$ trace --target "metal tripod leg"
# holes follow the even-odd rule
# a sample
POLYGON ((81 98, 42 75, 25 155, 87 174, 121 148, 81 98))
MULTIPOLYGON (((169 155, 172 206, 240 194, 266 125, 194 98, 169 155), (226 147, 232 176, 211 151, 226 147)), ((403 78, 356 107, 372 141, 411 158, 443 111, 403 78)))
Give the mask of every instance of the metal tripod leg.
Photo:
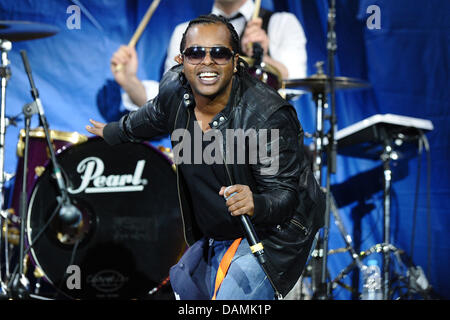
POLYGON ((346 251, 349 251, 353 260, 350 264, 339 273, 332 281, 332 285, 331 286, 333 290, 337 285, 337 284, 341 284, 341 280, 352 270, 356 267, 362 270, 364 267, 360 254, 357 253, 353 247, 353 241, 351 237, 346 230, 341 218, 339 215, 335 201, 333 196, 331 196, 331 211, 335 219, 335 223, 337 226, 346 244, 346 251))
MULTIPOLYGON (((1 61, 0 70, 1 86, 0 117, 0 211, 3 211, 5 207, 4 198, 4 190, 6 177, 4 168, 5 154, 5 146, 6 124, 6 87, 11 74, 9 66, 8 53, 12 47, 11 41, 0 39, 0 46, 1 61)), ((0 295, 6 294, 4 290, 5 285, 1 276, 1 267, 0 270, 0 295)), ((3 219, 2 215, 0 215, 0 227, 3 228, 3 220, 6 225, 8 224, 7 216, 3 219)), ((5 247, 8 247, 8 242, 7 235, 5 235, 5 247)), ((8 261, 4 262, 8 264, 8 261)))
POLYGON ((6 123, 6 91, 7 83, 9 79, 11 74, 9 66, 8 53, 11 50, 12 46, 10 41, 0 39, 0 45, 1 63, 0 67, 1 89, 0 114, 0 189, 1 195, 0 202, 0 209, 3 210, 4 206, 4 200, 3 196, 5 180, 4 165, 5 155, 5 145, 6 123))
POLYGON ((337 226, 346 244, 346 247, 350 253, 352 258, 355 262, 358 267, 361 268, 363 267, 359 254, 357 253, 353 247, 353 242, 352 238, 348 233, 346 230, 341 218, 339 215, 335 201, 334 197, 331 194, 331 211, 335 219, 335 223, 337 226))
MULTIPOLYGON (((349 251, 353 261, 350 265, 346 268, 334 279, 331 282, 330 290, 334 289, 337 284, 343 285, 340 281, 344 278, 346 274, 356 267, 362 270, 364 265, 360 256, 353 247, 353 241, 351 235, 347 232, 342 219, 339 214, 334 197, 331 194, 330 211, 332 213, 339 231, 346 244, 346 248, 343 252, 349 251)), ((313 292, 320 290, 319 285, 320 287, 321 278, 320 273, 322 260, 324 253, 322 247, 316 247, 312 253, 310 262, 306 269, 311 279, 311 288, 313 292)), ((328 253, 329 255, 332 251, 331 249, 328 253)), ((302 275, 304 279, 307 275, 302 275)), ((321 245, 319 241, 317 245, 321 245)), ((327 269, 327 276, 329 273, 327 269)))

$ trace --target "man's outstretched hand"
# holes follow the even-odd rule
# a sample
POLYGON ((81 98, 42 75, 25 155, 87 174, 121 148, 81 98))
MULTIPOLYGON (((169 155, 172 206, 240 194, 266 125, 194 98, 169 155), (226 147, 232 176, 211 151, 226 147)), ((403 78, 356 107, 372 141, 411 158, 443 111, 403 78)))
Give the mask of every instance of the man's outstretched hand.
POLYGON ((89 122, 93 125, 91 126, 87 125, 86 128, 87 131, 95 135, 99 136, 103 138, 103 130, 106 125, 107 124, 103 123, 90 119, 89 122))

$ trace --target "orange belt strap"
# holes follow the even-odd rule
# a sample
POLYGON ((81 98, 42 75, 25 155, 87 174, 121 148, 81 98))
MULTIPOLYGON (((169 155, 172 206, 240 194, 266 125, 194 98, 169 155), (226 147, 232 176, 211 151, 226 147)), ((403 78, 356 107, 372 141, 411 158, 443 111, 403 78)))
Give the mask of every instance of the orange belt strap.
POLYGON ((233 242, 227 250, 222 259, 220 263, 218 268, 216 277, 214 295, 213 294, 212 300, 216 300, 216 294, 228 270, 232 260, 242 239, 243 238, 238 238, 233 242))

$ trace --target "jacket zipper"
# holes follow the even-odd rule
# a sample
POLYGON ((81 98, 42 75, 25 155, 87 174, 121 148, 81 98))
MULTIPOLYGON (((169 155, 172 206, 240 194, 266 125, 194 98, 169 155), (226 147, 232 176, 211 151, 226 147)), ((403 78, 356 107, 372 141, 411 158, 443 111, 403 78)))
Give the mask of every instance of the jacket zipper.
POLYGON ((296 226, 300 228, 307 236, 308 232, 307 228, 302 225, 299 221, 294 218, 293 217, 290 221, 296 226))
MULTIPOLYGON (((183 225, 183 233, 184 239, 186 244, 189 244, 186 237, 186 225, 185 225, 183 209, 182 204, 180 192, 179 169, 177 163, 176 165, 175 163, 176 168, 176 172, 177 190, 178 199, 180 208, 182 221, 183 225)), ((184 136, 188 127, 190 119, 190 113, 189 109, 187 109, 188 113, 188 118, 183 136, 183 142, 184 140, 184 136)), ((176 117, 175 120, 175 127, 177 122, 177 121, 182 102, 181 102, 177 111, 176 117)))

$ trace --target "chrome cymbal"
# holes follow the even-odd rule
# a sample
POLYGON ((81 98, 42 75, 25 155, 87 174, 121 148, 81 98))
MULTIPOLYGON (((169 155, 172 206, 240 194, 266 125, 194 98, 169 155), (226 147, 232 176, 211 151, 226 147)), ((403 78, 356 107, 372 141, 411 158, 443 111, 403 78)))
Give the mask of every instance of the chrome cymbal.
POLYGON ((13 42, 36 39, 51 36, 59 32, 58 28, 52 25, 40 23, 25 21, 10 21, 0 20, 0 39, 7 40, 13 42))
MULTIPOLYGON (((329 92, 330 79, 327 75, 323 74, 316 74, 307 78, 283 80, 283 84, 285 88, 291 88, 302 89, 307 90, 313 92, 329 92)), ((335 90, 354 89, 366 89, 370 87, 370 83, 359 79, 346 77, 335 77, 335 90)))

